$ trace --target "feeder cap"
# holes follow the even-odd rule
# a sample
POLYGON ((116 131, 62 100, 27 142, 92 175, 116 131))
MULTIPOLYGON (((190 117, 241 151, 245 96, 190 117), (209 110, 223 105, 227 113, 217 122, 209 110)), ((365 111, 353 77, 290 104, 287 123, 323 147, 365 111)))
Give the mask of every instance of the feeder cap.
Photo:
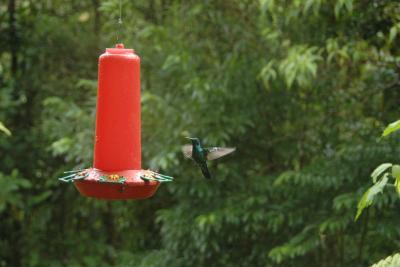
POLYGON ((135 52, 134 49, 126 49, 122 43, 120 43, 115 45, 115 48, 106 48, 106 53, 113 54, 133 54, 135 52))

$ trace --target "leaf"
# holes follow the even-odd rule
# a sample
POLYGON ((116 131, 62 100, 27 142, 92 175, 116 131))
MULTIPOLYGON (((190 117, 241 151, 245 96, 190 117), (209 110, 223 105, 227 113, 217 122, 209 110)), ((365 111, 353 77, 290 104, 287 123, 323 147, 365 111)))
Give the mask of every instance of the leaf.
POLYGON ((393 165, 392 168, 392 176, 396 179, 395 182, 395 187, 398 194, 400 195, 400 165, 393 165))
POLYGON ((392 176, 397 179, 400 178, 400 165, 393 165, 392 168, 392 176))
POLYGON ((264 12, 269 11, 273 9, 275 5, 274 0, 260 0, 259 2, 261 11, 264 12))
POLYGON ((395 38, 397 34, 397 26, 396 28, 395 26, 390 29, 389 39, 389 43, 392 43, 395 38))
POLYGON ((277 73, 274 68, 275 61, 270 61, 267 65, 263 67, 258 77, 262 79, 266 88, 268 89, 270 86, 270 82, 276 79, 277 75, 277 73))
POLYGON ((11 134, 10 130, 6 128, 4 124, 0 121, 0 131, 4 132, 6 135, 11 136, 11 134))
POLYGON ((315 232, 316 225, 308 225, 299 233, 295 235, 288 241, 282 245, 273 248, 268 254, 271 259, 277 263, 281 263, 285 258, 295 258, 293 257, 304 255, 314 249, 318 246, 318 239, 319 237, 314 234, 315 232))
POLYGON ((385 137, 394 132, 400 129, 400 120, 398 120, 388 125, 385 129, 382 134, 382 137, 385 137))
POLYGON ((335 15, 335 17, 339 17, 340 13, 342 9, 347 9, 348 12, 351 12, 353 8, 353 0, 338 0, 335 5, 334 11, 335 15))
POLYGON ((400 180, 398 179, 397 178, 394 185, 395 185, 396 192, 400 195, 400 180))
POLYGON ((300 45, 290 48, 286 58, 282 60, 279 64, 279 70, 280 74, 284 77, 287 87, 290 88, 296 83, 301 87, 306 87, 314 80, 317 73, 318 67, 318 63, 322 58, 319 53, 317 47, 309 47, 300 45))
POLYGON ((357 212, 355 217, 355 221, 357 221, 359 217, 362 213, 364 209, 370 206, 373 202, 376 195, 382 192, 387 183, 389 178, 389 174, 385 173, 381 180, 368 189, 363 195, 357 206, 357 212))
POLYGON ((398 253, 381 260, 370 267, 395 267, 400 266, 400 254, 398 253))
POLYGON ((389 34, 389 38, 388 40, 389 44, 391 44, 397 36, 399 32, 400 28, 400 23, 396 23, 398 24, 393 25, 390 30, 389 34))
POLYGON ((379 176, 389 168, 393 165, 390 163, 384 163, 380 165, 371 173, 371 176, 374 184, 377 180, 379 176))
POLYGON ((50 190, 46 190, 48 191, 45 191, 40 194, 32 196, 32 197, 29 202, 30 207, 31 206, 34 206, 39 204, 45 201, 52 195, 52 191, 50 190))
POLYGON ((306 13, 307 13, 307 11, 311 8, 314 3, 314 1, 312 0, 306 0, 305 4, 304 5, 303 12, 306 13))
POLYGON ((72 138, 64 137, 52 143, 51 147, 55 156, 64 154, 69 151, 72 148, 73 142, 72 138))
POLYGON ((171 67, 180 63, 181 61, 181 59, 179 55, 169 55, 166 59, 162 67, 162 70, 167 70, 171 68, 171 67))

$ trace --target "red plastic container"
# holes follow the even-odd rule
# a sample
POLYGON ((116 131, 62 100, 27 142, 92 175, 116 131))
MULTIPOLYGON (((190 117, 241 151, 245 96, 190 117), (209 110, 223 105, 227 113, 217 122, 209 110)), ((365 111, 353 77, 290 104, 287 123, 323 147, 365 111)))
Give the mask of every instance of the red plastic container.
POLYGON ((93 197, 109 199, 140 199, 152 196, 160 184, 155 181, 144 181, 140 179, 141 163, 141 124, 140 91, 140 58, 135 54, 133 49, 125 49, 122 44, 117 44, 115 48, 107 48, 105 53, 100 56, 99 61, 96 127, 94 150, 94 164, 87 179, 75 182, 75 185, 82 195, 93 197), (127 178, 124 184, 107 183, 101 182, 98 178, 105 175, 117 175, 127 178))

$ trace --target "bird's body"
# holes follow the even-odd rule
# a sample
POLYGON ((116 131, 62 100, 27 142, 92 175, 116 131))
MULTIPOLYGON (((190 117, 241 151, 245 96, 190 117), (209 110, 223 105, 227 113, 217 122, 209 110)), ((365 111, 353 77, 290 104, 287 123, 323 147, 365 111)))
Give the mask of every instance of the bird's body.
POLYGON ((206 148, 202 147, 199 138, 189 138, 193 144, 189 145, 186 145, 181 149, 186 157, 191 158, 197 163, 201 170, 205 178, 212 178, 207 165, 207 160, 211 160, 219 158, 233 152, 236 148, 224 148, 218 147, 206 148))

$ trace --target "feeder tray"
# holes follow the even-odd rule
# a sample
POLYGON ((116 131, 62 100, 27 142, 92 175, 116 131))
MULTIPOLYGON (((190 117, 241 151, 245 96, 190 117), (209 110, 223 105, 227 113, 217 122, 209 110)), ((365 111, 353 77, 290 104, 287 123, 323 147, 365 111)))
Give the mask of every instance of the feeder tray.
POLYGON ((64 182, 73 182, 75 186, 82 195, 102 199, 144 199, 152 196, 156 191, 161 182, 169 182, 173 180, 172 177, 164 175, 148 170, 129 170, 118 172, 107 172, 92 168, 88 168, 88 169, 66 172, 68 175, 59 179, 64 182))

